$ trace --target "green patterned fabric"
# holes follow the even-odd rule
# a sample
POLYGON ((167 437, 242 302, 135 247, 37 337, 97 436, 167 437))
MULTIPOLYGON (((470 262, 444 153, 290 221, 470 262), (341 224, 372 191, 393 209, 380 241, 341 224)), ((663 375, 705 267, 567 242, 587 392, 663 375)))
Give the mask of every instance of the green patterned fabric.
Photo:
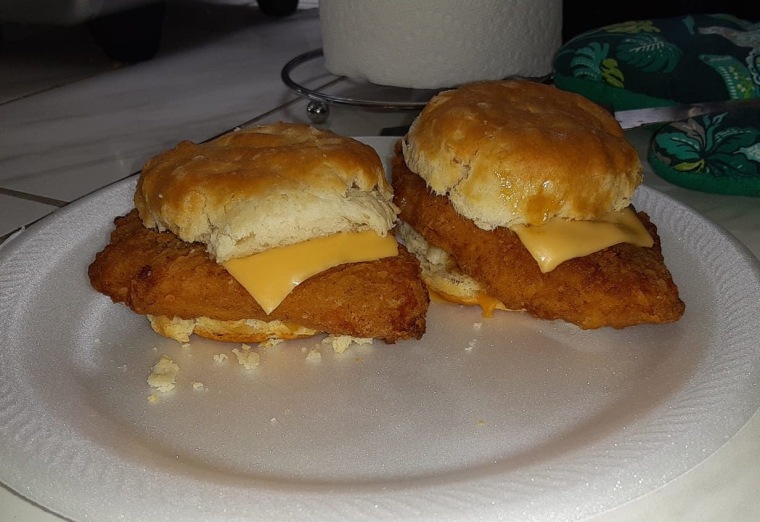
POLYGON ((581 94, 613 110, 621 110, 721 100, 760 97, 760 24, 753 24, 730 15, 692 15, 675 18, 633 21, 606 26, 577 36, 562 46, 554 58, 554 81, 558 87, 581 94))
POLYGON ((677 185, 696 190, 715 193, 751 196, 760 196, 760 109, 753 108, 739 111, 709 115, 668 124, 657 131, 654 135, 649 148, 648 159, 655 172, 663 178, 677 185))

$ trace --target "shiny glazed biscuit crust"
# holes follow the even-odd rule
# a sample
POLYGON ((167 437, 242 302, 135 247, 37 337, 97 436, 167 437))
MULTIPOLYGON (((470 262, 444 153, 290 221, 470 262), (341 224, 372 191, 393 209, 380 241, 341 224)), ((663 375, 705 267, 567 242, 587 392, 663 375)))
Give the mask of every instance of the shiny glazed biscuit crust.
POLYGON ((554 217, 585 220, 628 206, 634 190, 641 182, 641 164, 634 148, 627 142, 617 121, 601 107, 581 96, 546 85, 524 81, 497 81, 469 84, 454 90, 446 91, 433 98, 412 125, 402 144, 405 160, 410 169, 422 177, 436 194, 448 196, 457 212, 475 222, 479 227, 487 230, 521 224, 539 225, 554 217))

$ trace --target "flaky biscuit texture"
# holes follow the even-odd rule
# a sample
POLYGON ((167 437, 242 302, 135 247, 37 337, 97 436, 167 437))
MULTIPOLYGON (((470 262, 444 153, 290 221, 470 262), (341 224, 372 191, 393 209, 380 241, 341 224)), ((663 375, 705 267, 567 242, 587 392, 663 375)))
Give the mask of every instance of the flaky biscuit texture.
POLYGON ((635 189, 641 182, 641 164, 635 149, 627 141, 618 123, 607 111, 582 96, 535 82, 507 80, 468 84, 457 89, 442 92, 431 100, 412 125, 402 144, 405 161, 411 170, 422 177, 435 194, 448 196, 457 212, 487 230, 521 224, 539 225, 555 217, 580 220, 587 220, 628 206, 635 189))
POLYGON ((337 233, 371 230, 383 236, 393 227, 397 212, 381 161, 374 149, 355 140, 305 125, 278 123, 230 133, 202 145, 186 141, 148 161, 141 172, 135 196, 135 205, 145 226, 173 232, 184 241, 205 243, 218 262, 337 233))

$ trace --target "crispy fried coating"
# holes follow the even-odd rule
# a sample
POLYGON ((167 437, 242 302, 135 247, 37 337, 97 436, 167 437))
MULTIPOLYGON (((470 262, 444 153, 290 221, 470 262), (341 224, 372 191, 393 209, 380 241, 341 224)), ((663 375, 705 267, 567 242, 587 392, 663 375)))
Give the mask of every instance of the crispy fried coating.
POLYGON ((537 317, 545 319, 563 319, 587 330, 607 326, 618 328, 645 323, 665 323, 677 321, 683 314, 684 306, 672 277, 665 265, 656 228, 645 213, 637 213, 654 240, 653 248, 644 248, 626 244, 619 244, 587 256, 566 261, 549 273, 542 273, 535 261, 514 232, 502 227, 489 231, 478 228, 472 221, 457 214, 447 199, 429 192, 424 180, 408 169, 398 152, 393 161, 393 183, 396 204, 401 210, 400 218, 416 229, 431 244, 449 252, 463 271, 481 283, 490 295, 502 301, 508 309, 524 310, 537 317))
POLYGON ((340 265, 312 277, 300 284, 270 315, 266 315, 252 296, 220 265, 211 258, 202 244, 182 242, 173 233, 156 231, 144 227, 135 210, 124 216, 116 218, 110 244, 96 256, 88 271, 92 286, 115 301, 123 303, 137 313, 190 319, 204 316, 218 320, 231 321, 243 319, 278 320, 333 334, 382 339, 390 344, 401 339, 420 338, 425 330, 425 318, 429 301, 426 289, 420 279, 418 261, 401 246, 399 256, 368 262, 340 265))

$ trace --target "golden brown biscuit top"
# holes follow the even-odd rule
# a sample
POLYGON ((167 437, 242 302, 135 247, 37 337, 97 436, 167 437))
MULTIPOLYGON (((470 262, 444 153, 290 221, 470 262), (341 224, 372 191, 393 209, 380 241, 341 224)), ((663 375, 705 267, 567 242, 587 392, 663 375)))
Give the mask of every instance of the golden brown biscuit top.
POLYGON ((448 196, 457 211, 485 229, 520 224, 538 225, 554 217, 583 220, 626 207, 635 189, 641 182, 641 165, 636 151, 627 141, 621 128, 611 114, 582 96, 538 83, 514 80, 475 83, 442 93, 432 99, 413 124, 403 143, 405 160, 410 169, 422 177, 436 194, 448 196))
POLYGON ((353 139, 305 125, 279 123, 230 133, 202 145, 185 141, 146 162, 139 179, 134 200, 145 226, 173 232, 185 241, 201 241, 221 261, 334 233, 372 229, 383 235, 392 227, 397 211, 391 202, 392 196, 381 161, 374 149, 353 139))

